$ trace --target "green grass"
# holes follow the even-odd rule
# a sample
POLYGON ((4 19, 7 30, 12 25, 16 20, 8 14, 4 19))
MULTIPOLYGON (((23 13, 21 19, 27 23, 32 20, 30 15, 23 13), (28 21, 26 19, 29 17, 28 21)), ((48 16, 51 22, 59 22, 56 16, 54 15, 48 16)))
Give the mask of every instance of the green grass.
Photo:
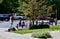
POLYGON ((29 30, 30 29, 20 30, 13 31, 14 33, 23 34, 35 32, 47 31, 49 31, 60 30, 60 26, 51 26, 50 28, 46 29, 35 29, 29 30))
POLYGON ((27 29, 26 30, 22 30, 12 31, 15 33, 23 34, 35 32, 39 32, 43 30, 46 31, 46 30, 49 31, 49 29, 35 29, 31 30, 27 29))
POLYGON ((54 30, 60 30, 60 26, 53 26, 49 28, 49 29, 53 31, 54 30))

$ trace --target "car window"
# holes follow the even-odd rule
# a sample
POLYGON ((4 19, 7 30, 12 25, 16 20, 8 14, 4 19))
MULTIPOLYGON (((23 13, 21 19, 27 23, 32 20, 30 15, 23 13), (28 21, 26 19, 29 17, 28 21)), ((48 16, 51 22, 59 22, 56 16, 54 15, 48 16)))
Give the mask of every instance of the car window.
POLYGON ((13 16, 21 16, 18 14, 13 14, 13 16))
POLYGON ((2 15, 5 17, 9 16, 5 14, 6 15, 2 15))
POLYGON ((11 15, 7 14, 0 14, 0 17, 9 17, 11 15))
POLYGON ((2 13, 1 15, 0 13, 0 17, 3 17, 2 13))

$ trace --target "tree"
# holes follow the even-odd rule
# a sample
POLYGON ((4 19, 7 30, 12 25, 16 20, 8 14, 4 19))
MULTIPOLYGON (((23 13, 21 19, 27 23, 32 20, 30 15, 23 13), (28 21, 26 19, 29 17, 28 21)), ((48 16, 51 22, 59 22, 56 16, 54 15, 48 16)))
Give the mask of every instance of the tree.
POLYGON ((20 13, 21 15, 21 11, 23 15, 24 13, 27 17, 28 15, 30 19, 36 19, 37 15, 38 16, 44 15, 43 14, 47 16, 49 15, 52 14, 57 13, 55 12, 57 8, 58 13, 57 11, 58 18, 60 18, 59 15, 60 17, 60 0, 0 0, 0 13, 20 13), (48 15, 47 15, 47 14, 48 14, 48 15))
MULTIPOLYGON (((57 18, 60 19, 59 15, 60 17, 60 0, 52 0, 52 3, 49 5, 55 5, 53 6, 54 14, 56 15, 56 11, 57 9, 57 18)), ((55 16, 55 17, 56 17, 56 16, 55 16)))
POLYGON ((48 0, 18 0, 20 1, 20 5, 21 5, 19 8, 20 11, 24 12, 25 15, 29 16, 29 18, 34 19, 36 19, 37 16, 40 16, 44 14, 45 16, 47 14, 47 10, 49 14, 52 14, 53 13, 53 9, 52 8, 54 4, 51 5, 51 3, 54 3, 52 1, 48 0))
POLYGON ((15 10, 18 6, 19 8, 19 5, 18 0, 3 0, 1 4, 0 2, 0 13, 11 13, 15 12, 15 10))

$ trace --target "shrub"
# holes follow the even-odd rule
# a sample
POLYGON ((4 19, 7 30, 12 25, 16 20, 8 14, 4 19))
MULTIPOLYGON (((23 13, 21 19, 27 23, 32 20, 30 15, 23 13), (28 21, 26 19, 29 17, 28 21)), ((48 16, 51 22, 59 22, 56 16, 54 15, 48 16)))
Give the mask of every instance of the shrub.
POLYGON ((40 29, 45 28, 49 28, 49 25, 45 24, 41 24, 39 25, 31 25, 30 24, 29 29, 40 29))
POLYGON ((32 35, 32 37, 37 38, 51 38, 51 37, 50 33, 49 33, 45 31, 40 31, 42 32, 34 32, 32 35))

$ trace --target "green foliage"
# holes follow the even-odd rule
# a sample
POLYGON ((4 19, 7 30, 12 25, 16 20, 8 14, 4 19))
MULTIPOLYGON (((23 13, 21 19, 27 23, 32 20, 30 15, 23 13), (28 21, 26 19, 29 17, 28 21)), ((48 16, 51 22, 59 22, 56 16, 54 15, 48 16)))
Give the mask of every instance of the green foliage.
POLYGON ((41 16, 42 14, 47 15, 48 12, 48 16, 50 14, 52 14, 54 13, 55 15, 55 10, 58 9, 58 14, 57 13, 59 19, 60 17, 59 18, 60 13, 59 15, 60 11, 59 10, 60 10, 60 6, 59 3, 60 5, 60 0, 19 0, 20 2, 19 1, 20 7, 19 6, 18 10, 24 12, 25 15, 29 15, 27 16, 31 19, 36 19, 38 17, 36 16, 41 16))
POLYGON ((49 25, 43 24, 39 24, 41 25, 30 25, 29 29, 40 29, 45 28, 49 28, 49 25))
POLYGON ((3 0, 0 0, 0 2, 1 4, 3 0))
POLYGON ((49 28, 51 29, 49 30, 60 30, 60 26, 53 26, 49 28))
POLYGON ((45 31, 40 31, 42 32, 34 32, 32 35, 32 37, 37 38, 50 38, 51 36, 49 32, 45 31))
POLYGON ((54 4, 51 5, 50 3, 52 3, 53 1, 50 1, 50 0, 19 0, 19 3, 20 3, 20 7, 18 8, 18 10, 24 12, 25 15, 28 16, 31 19, 35 20, 37 18, 37 16, 41 16, 43 14, 46 15, 47 13, 52 14, 53 13, 53 10, 52 8, 54 4), (49 8, 49 7, 51 7, 49 8), (50 8, 51 8, 51 9, 50 8), (48 10, 49 9, 49 10, 48 10), (48 12, 47 12, 48 11, 48 12))
POLYGON ((0 2, 0 13, 11 13, 15 12, 15 11, 19 5, 18 0, 3 0, 1 4, 0 2))
POLYGON ((23 13, 27 16, 29 16, 29 18, 34 20, 35 18, 36 20, 37 16, 41 16, 43 14, 47 16, 47 14, 48 12, 48 15, 51 14, 55 13, 54 14, 56 13, 55 10, 57 9, 58 12, 57 12, 57 17, 60 19, 59 15, 60 17, 60 0, 0 0, 0 13, 16 13, 17 12, 18 13, 23 12, 22 15, 23 13))

